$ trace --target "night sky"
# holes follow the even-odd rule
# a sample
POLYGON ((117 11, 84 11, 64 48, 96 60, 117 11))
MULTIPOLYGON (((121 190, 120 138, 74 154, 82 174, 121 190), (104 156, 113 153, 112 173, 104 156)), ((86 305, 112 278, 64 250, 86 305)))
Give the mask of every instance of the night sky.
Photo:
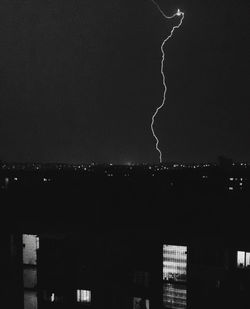
MULTIPOLYGON (((117 163, 136 162, 158 162, 158 153, 155 149, 155 142, 150 129, 151 118, 157 106, 161 105, 163 90, 160 68, 161 55, 160 46, 162 41, 178 23, 180 17, 166 21, 150 0, 1 0, 0 5, 0 159, 10 161, 27 161, 83 163, 92 161, 117 163)), ((249 24, 248 1, 223 0, 217 1, 189 0, 157 1, 167 15, 173 15, 179 7, 185 14, 183 24, 165 46, 166 59, 164 68, 168 88, 166 106, 159 112, 154 129, 159 138, 164 161, 215 161, 218 155, 224 155, 237 160, 249 161, 250 155, 249 61, 247 43, 249 24)))

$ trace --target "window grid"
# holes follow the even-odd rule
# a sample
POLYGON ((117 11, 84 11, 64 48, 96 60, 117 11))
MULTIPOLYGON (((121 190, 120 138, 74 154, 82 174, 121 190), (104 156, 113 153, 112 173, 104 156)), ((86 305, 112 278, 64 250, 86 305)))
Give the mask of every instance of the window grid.
POLYGON ((89 290, 84 290, 78 289, 77 292, 77 302, 81 302, 90 303, 91 301, 91 291, 89 290))
POLYGON ((163 304, 165 308, 174 309, 187 309, 187 289, 186 285, 187 267, 187 247, 185 246, 163 245, 163 304))
POLYGON ((241 251, 237 251, 237 267, 240 268, 250 268, 250 252, 241 251))
POLYGON ((163 248, 163 280, 184 281, 186 281, 187 255, 187 247, 185 246, 178 246, 164 245, 163 248))

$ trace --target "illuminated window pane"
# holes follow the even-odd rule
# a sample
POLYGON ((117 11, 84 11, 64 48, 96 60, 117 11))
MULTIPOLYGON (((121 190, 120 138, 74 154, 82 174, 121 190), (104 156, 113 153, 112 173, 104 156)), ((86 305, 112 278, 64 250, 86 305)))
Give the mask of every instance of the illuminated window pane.
POLYGON ((38 250, 40 245, 40 241, 38 236, 36 236, 36 249, 38 250))
POLYGON ((31 235, 23 234, 23 263, 25 264, 36 265, 37 263, 37 251, 39 244, 39 238, 35 235, 31 235))
POLYGON ((182 281, 186 281, 187 263, 187 248, 188 247, 184 246, 163 245, 163 280, 182 281))
POLYGON ((245 265, 245 252, 243 251, 238 251, 237 254, 237 265, 239 268, 243 268, 245 265))
POLYGON ((150 309, 149 302, 149 301, 150 300, 139 297, 134 297, 133 300, 133 309, 150 309))
POLYGON ((185 285, 167 283, 163 285, 163 304, 165 308, 174 309, 185 309, 187 306, 187 289, 185 285))
POLYGON ((79 290, 77 290, 77 302, 80 302, 81 300, 81 291, 79 290))
POLYGON ((46 302, 55 303, 60 303, 58 302, 62 303, 63 302, 63 298, 62 293, 54 292, 46 290, 43 290, 42 295, 43 300, 46 302))
POLYGON ((90 303, 91 301, 91 291, 89 290, 82 290, 78 289, 77 292, 77 302, 81 302, 90 303))
POLYGON ((53 292, 49 294, 49 301, 54 303, 58 303, 63 301, 63 297, 61 295, 57 295, 57 294, 53 292))
POLYGON ((250 268, 250 253, 248 252, 246 252, 246 256, 245 265, 246 267, 250 268))
POLYGON ((37 284, 37 270, 35 269, 24 269, 23 272, 23 278, 24 288, 35 288, 37 284))
POLYGON ((36 309, 38 308, 37 303, 37 293, 33 291, 24 291, 24 309, 36 309))

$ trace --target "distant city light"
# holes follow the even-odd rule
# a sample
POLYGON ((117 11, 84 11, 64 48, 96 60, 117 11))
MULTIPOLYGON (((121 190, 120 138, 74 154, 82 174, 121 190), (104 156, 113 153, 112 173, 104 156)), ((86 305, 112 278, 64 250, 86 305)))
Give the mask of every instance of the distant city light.
POLYGON ((125 163, 125 165, 130 166, 133 164, 129 161, 125 163))

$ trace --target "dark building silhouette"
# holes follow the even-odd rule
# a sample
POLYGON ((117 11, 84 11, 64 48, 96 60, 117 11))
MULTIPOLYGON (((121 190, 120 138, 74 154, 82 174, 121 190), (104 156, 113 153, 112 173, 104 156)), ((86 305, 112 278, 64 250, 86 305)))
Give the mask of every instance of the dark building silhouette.
POLYGON ((239 244, 225 237, 199 236, 187 237, 181 241, 179 237, 162 235, 160 230, 154 229, 140 229, 132 230, 124 229, 109 232, 97 233, 86 241, 90 234, 76 232, 50 233, 40 233, 40 235, 11 233, 9 239, 9 248, 8 287, 6 297, 9 308, 22 308, 26 309, 45 308, 107 308, 168 308, 201 308, 221 308, 225 307, 232 308, 247 308, 250 303, 249 295, 250 289, 249 254, 249 245, 243 241, 239 244), (33 251, 32 239, 39 239, 39 248, 33 251), (16 297, 7 297, 8 293, 16 297))
POLYGON ((250 308, 250 254, 247 210, 249 206, 249 171, 247 165, 234 166, 226 170, 215 166, 189 167, 183 168, 179 166, 169 169, 165 166, 120 167, 108 166, 89 167, 89 171, 74 169, 52 169, 35 166, 28 169, 2 169, 0 175, 2 187, 0 194, 6 213, 2 220, 8 222, 7 228, 2 224, 3 245, 2 264, 4 268, 4 302, 7 308, 36 309, 51 308, 115 308, 128 309, 175 308, 179 309, 222 308, 250 308), (8 177, 8 186, 4 186, 8 177))

